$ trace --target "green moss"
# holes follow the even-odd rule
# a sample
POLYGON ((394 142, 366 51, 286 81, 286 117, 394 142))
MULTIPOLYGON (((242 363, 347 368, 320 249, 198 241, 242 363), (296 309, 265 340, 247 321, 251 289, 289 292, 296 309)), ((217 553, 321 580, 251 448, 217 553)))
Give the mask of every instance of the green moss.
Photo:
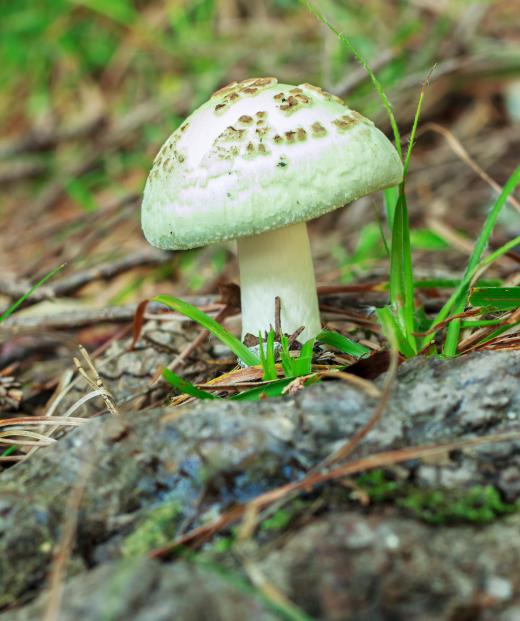
POLYGON ((377 469, 365 473, 357 478, 356 483, 361 489, 367 493, 370 499, 374 502, 384 502, 395 498, 399 491, 400 487, 400 483, 387 477, 385 470, 377 469))
MULTIPOLYGON (((306 505, 305 501, 300 499, 296 499, 286 506, 278 510, 273 514, 258 524, 258 533, 266 537, 281 532, 288 528, 295 518, 299 515, 306 505)), ((236 525, 229 528, 229 534, 216 537, 210 542, 205 545, 204 550, 199 556, 209 558, 214 558, 220 555, 226 555, 235 545, 240 527, 236 525)))
POLYGON ((478 524, 483 524, 491 522, 504 515, 520 510, 520 501, 513 503, 507 503, 502 500, 497 489, 491 485, 482 486, 476 485, 464 490, 439 488, 433 489, 418 488, 406 483, 401 483, 391 479, 383 470, 374 470, 359 477, 356 482, 368 495, 374 503, 390 502, 429 523, 435 524, 458 523, 462 522, 478 524))
POLYGON ((181 512, 180 502, 174 501, 162 505, 149 511, 138 526, 135 531, 128 536, 123 542, 121 546, 121 551, 124 558, 133 558, 145 555, 149 551, 167 543, 174 537, 176 529, 178 518, 181 512))
POLYGON ((234 533, 233 535, 223 536, 218 537, 213 543, 208 545, 207 549, 214 553, 218 554, 222 554, 227 552, 231 550, 236 540, 234 533))
POLYGON ((262 521, 259 526, 260 532, 277 532, 285 529, 299 512, 304 508, 305 504, 302 500, 297 499, 284 508, 279 509, 271 516, 262 521))
POLYGON ((520 509, 520 502, 508 504, 502 501, 498 491, 491 485, 485 486, 474 486, 464 491, 454 490, 429 490, 415 489, 408 492, 407 496, 398 500, 398 505, 409 510, 418 517, 430 523, 439 524, 450 522, 467 522, 481 524, 492 522, 500 516, 512 513, 520 509))

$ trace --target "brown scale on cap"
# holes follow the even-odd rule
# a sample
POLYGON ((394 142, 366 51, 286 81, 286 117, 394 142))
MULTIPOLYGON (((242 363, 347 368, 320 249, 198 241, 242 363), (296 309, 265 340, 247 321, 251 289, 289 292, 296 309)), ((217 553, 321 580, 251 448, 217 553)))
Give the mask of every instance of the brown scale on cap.
POLYGON ((256 126, 260 128, 266 125, 267 112, 263 111, 258 111, 255 116, 256 116, 256 126))
POLYGON ((217 145, 212 149, 211 153, 215 155, 218 159, 223 160, 232 160, 239 156, 240 151, 237 145, 231 144, 233 145, 222 146, 224 145, 217 145))
POLYGON ((297 133, 296 131, 288 131, 284 133, 288 143, 294 143, 296 139, 297 133))
POLYGON ((284 99, 282 99, 280 105, 278 106, 280 110, 285 112, 288 111, 292 111, 299 106, 299 103, 295 96, 290 95, 284 99))
POLYGON ((180 136, 178 133, 174 133, 167 142, 164 143, 154 159, 153 168, 159 168, 164 165, 165 160, 169 160, 183 162, 185 158, 179 154, 176 149, 180 136))
POLYGON ((214 110, 217 113, 221 112, 228 108, 231 104, 246 96, 253 96, 265 89, 272 86, 277 83, 277 78, 267 77, 265 78, 252 78, 238 82, 234 82, 224 87, 213 93, 212 98, 220 98, 223 100, 216 104, 214 110))
MULTIPOLYGON (((364 116, 358 112, 354 110, 350 110, 349 113, 350 117, 354 118, 357 121, 365 123, 365 124, 374 125, 373 121, 364 116)), ((348 115, 343 115, 343 118, 348 118, 348 115)))
POLYGON ((275 85, 278 82, 276 78, 272 77, 263 77, 259 78, 253 78, 248 80, 244 80, 244 82, 251 82, 252 80, 252 85, 258 87, 267 87, 275 85))
POLYGON ((246 130, 244 129, 238 129, 232 126, 228 126, 216 139, 214 144, 225 142, 236 142, 241 141, 244 137, 246 130))
POLYGON ((251 116, 245 115, 243 115, 239 117, 238 122, 245 125, 251 125, 254 121, 254 120, 251 116))
POLYGON ((270 153, 265 144, 261 142, 255 144, 251 141, 247 144, 246 151, 244 155, 247 159, 255 158, 254 157, 267 155, 270 153))
POLYGON ((328 92, 314 85, 307 83, 302 84, 306 91, 311 91, 319 95, 328 101, 330 101, 344 105, 344 101, 339 97, 328 92))
POLYGON ((312 124, 311 129, 314 137, 322 137, 327 135, 327 131, 325 127, 320 123, 316 121, 312 124))
POLYGON ((214 92, 211 96, 211 98, 222 97, 226 96, 228 93, 233 91, 238 86, 238 82, 235 81, 221 88, 214 92))
POLYGON ((178 141, 178 137, 176 135, 174 138, 163 145, 156 157, 154 161, 152 170, 150 174, 153 178, 159 176, 159 169, 161 169, 165 172, 171 173, 173 170, 176 162, 182 164, 185 160, 185 156, 175 148, 178 141))
POLYGON ((312 99, 305 95, 302 90, 296 87, 290 90, 289 94, 282 92, 273 96, 278 105, 277 107, 283 112, 287 113, 291 113, 303 106, 312 104, 312 99))
POLYGON ((369 124, 373 124, 371 121, 357 112, 352 110, 347 114, 345 114, 331 122, 337 127, 340 132, 344 132, 356 124, 361 123, 369 124))
POLYGON ((283 137, 278 134, 276 134, 273 139, 276 144, 279 144, 283 142, 283 137))
POLYGON ((214 141, 210 152, 215 155, 219 159, 235 159, 240 153, 239 143, 243 141, 246 135, 246 129, 234 127, 230 125, 224 129, 214 141))
POLYGON ((165 158, 162 162, 162 166, 163 171, 167 173, 171 173, 172 172, 174 167, 173 166, 172 160, 169 158, 165 158))
POLYGON ((271 130, 271 128, 267 126, 263 127, 257 127, 255 131, 256 134, 261 138, 265 137, 271 130))
POLYGON ((347 118, 341 117, 342 118, 334 119, 332 122, 338 129, 341 133, 347 130, 354 125, 357 121, 351 118, 347 118))

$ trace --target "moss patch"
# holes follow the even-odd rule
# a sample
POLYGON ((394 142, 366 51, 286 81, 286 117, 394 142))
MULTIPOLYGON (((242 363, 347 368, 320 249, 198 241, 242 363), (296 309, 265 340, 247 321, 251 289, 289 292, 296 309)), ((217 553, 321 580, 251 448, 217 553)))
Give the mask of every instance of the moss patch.
POLYGON ((424 489, 393 480, 382 470, 375 470, 360 476, 356 482, 359 487, 365 491, 374 503, 389 502, 412 513, 416 517, 432 524, 461 523, 461 522, 483 524, 491 522, 502 516, 520 510, 520 501, 513 503, 507 503, 502 500, 497 489, 491 485, 482 486, 478 485, 470 487, 464 490, 439 488, 433 489, 424 489))
POLYGON ((297 498, 286 507, 279 509, 272 515, 262 521, 259 525, 260 532, 268 533, 284 531, 296 517, 305 507, 305 502, 297 498))
POLYGON ((155 548, 164 545, 170 541, 175 535, 178 519, 181 514, 181 509, 179 501, 174 501, 162 505, 149 511, 133 533, 126 537, 121 546, 121 551, 124 558, 133 558, 145 555, 146 553, 155 548))

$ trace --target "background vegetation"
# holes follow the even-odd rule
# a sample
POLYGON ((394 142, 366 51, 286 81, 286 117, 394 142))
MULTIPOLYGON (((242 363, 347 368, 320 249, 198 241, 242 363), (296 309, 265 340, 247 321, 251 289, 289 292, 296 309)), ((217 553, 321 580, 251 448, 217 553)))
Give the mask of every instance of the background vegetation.
MULTIPOLYGON (((140 195, 152 160, 161 144, 187 114, 224 83, 256 75, 274 75, 286 83, 313 82, 337 94, 389 132, 388 117, 367 76, 342 42, 298 0, 162 0, 150 2, 131 0, 48 0, 40 3, 20 0, 1 3, 0 36, 1 125, 0 160, 0 256, 5 307, 57 265, 67 263, 58 278, 66 281, 86 268, 107 269, 108 283, 92 277, 45 302, 45 294, 31 298, 44 313, 96 308, 125 304, 161 293, 178 295, 215 292, 217 285, 237 278, 232 243, 164 257, 147 248, 139 228, 140 195)), ((449 292, 441 283, 458 282, 496 192, 474 169, 479 166, 501 185, 517 165, 520 66, 517 30, 519 15, 513 2, 477 0, 339 1, 321 0, 316 5, 370 62, 392 103, 405 141, 411 128, 422 82, 430 75, 407 185, 416 278, 432 281, 416 294, 426 310, 436 309, 449 292)), ((382 199, 376 195, 314 222, 310 228, 318 278, 321 285, 388 281, 388 262, 380 230, 385 211, 382 199)), ((494 249, 520 234, 519 210, 507 205, 490 244, 494 249)), ((516 284, 518 257, 513 248, 488 275, 499 284, 516 284)), ((102 343, 108 334, 97 327, 79 333, 80 340, 93 347, 102 343)), ((364 312, 374 301, 368 293, 358 301, 364 312)))

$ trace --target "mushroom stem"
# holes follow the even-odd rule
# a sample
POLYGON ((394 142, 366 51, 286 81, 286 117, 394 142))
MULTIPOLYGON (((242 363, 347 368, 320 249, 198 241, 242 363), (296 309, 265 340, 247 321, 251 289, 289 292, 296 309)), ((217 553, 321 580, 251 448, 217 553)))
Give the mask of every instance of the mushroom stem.
POLYGON ((305 326, 305 330, 298 338, 302 343, 320 333, 321 327, 313 266, 306 224, 302 222, 252 236, 239 238, 237 242, 240 273, 242 318, 242 339, 248 333, 258 336, 259 331, 263 334, 275 323, 275 297, 281 297, 281 328, 284 333, 291 334, 301 326, 305 326))

